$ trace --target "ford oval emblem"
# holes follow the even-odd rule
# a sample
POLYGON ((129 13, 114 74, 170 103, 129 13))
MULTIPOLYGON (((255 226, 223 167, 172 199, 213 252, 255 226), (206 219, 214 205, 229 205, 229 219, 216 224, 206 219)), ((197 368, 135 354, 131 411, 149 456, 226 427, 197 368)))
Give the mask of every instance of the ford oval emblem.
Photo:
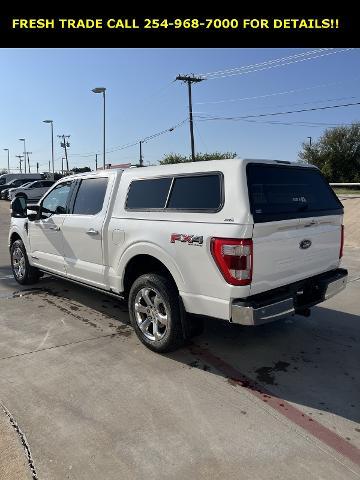
POLYGON ((305 239, 301 241, 299 245, 301 249, 308 249, 312 244, 311 240, 307 239, 305 239))

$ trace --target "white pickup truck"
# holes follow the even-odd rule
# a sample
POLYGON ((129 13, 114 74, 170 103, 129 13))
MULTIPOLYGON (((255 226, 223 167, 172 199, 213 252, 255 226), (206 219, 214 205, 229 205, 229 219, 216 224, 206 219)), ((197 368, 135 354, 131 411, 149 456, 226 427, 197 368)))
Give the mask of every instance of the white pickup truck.
POLYGON ((295 314, 309 315, 311 307, 338 293, 346 287, 347 271, 340 267, 343 247, 343 207, 318 169, 313 166, 280 161, 234 159, 120 170, 108 170, 71 176, 58 181, 35 206, 26 207, 22 198, 13 200, 9 244, 12 268, 16 280, 21 284, 35 283, 44 272, 127 299, 132 324, 141 341, 154 351, 163 352, 177 348, 193 331, 193 326, 207 315, 242 325, 257 325, 295 314))

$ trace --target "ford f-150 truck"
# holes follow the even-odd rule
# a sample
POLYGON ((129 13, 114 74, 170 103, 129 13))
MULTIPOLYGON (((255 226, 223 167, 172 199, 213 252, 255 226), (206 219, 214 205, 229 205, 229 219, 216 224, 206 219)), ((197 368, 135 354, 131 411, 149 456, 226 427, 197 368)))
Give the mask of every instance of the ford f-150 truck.
POLYGON ((338 293, 346 287, 347 271, 340 267, 344 237, 342 205, 318 169, 312 166, 281 161, 233 159, 121 170, 106 170, 70 176, 60 180, 45 194, 38 204, 26 207, 22 198, 13 200, 9 244, 12 268, 15 279, 21 284, 34 284, 44 272, 105 292, 125 298, 128 302, 131 322, 140 340, 151 349, 160 352, 170 351, 181 345, 199 319, 212 317, 243 325, 254 326, 295 314, 309 315, 311 307, 338 293))

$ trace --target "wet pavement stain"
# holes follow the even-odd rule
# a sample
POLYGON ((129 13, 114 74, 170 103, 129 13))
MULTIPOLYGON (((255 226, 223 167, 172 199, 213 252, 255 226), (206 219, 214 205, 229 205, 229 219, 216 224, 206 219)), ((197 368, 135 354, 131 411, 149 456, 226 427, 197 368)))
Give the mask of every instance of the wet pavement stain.
POLYGON ((275 381, 275 377, 274 373, 282 371, 287 373, 287 369, 290 365, 290 363, 282 361, 279 361, 275 363, 273 367, 262 367, 254 371, 257 375, 257 380, 263 383, 265 383, 271 385, 276 385, 275 381))
POLYGON ((117 335, 120 335, 124 337, 128 337, 132 335, 132 330, 130 326, 128 325, 120 325, 116 326, 117 335))

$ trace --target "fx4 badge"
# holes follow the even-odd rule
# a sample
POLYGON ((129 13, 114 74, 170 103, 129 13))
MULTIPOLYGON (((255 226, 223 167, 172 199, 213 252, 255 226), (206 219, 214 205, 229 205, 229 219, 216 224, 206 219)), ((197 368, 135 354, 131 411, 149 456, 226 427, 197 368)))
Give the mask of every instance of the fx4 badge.
POLYGON ((170 241, 171 243, 175 243, 177 241, 191 245, 196 245, 201 246, 203 243, 203 236, 184 234, 173 233, 172 235, 171 233, 170 241))

